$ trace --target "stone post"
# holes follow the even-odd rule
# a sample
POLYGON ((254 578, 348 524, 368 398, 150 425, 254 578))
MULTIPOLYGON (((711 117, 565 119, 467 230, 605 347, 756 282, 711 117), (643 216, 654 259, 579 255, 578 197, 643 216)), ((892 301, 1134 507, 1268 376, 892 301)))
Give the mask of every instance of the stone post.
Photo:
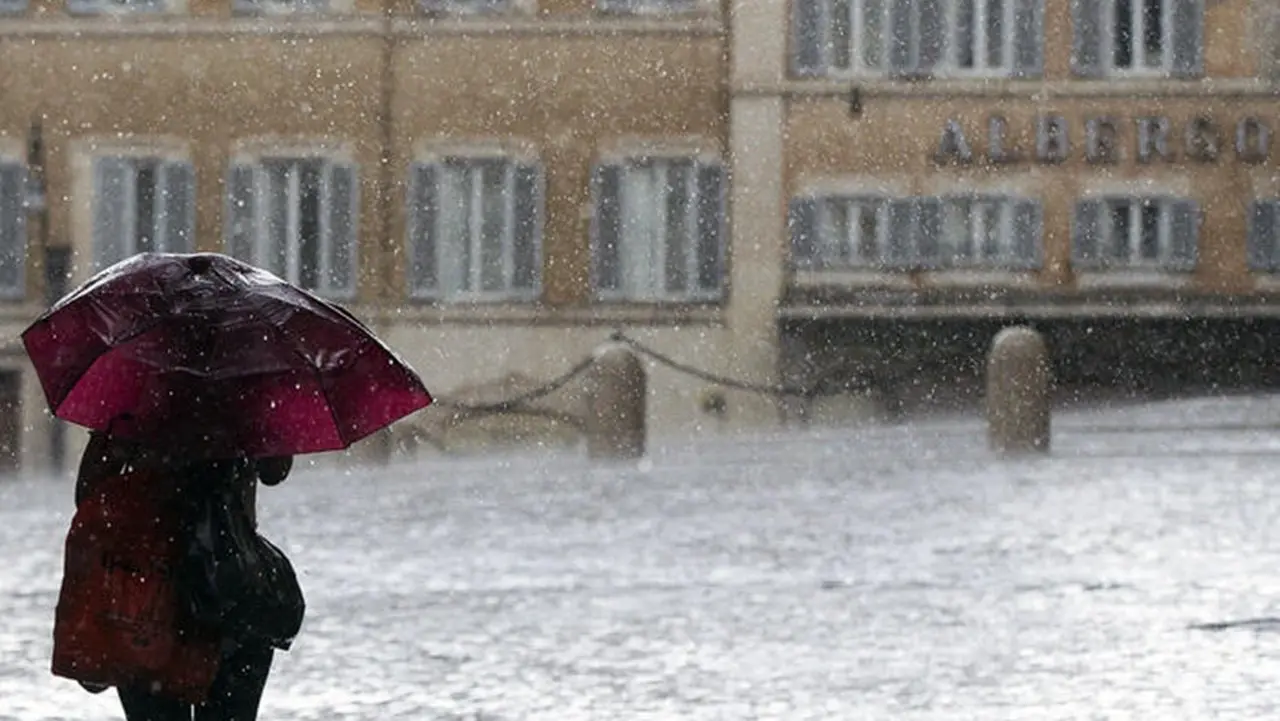
POLYGON ((596 351, 589 377, 585 427, 589 457, 597 459, 633 459, 645 455, 646 437, 646 409, 647 377, 642 362, 633 351, 621 344, 611 343, 601 347, 596 351))
POLYGON ((986 403, 989 445, 995 451, 1006 455, 1024 453, 1047 453, 1050 446, 1050 400, 1051 373, 1047 347, 1042 336, 1029 327, 1010 327, 1002 330, 995 336, 987 358, 987 394, 986 403))

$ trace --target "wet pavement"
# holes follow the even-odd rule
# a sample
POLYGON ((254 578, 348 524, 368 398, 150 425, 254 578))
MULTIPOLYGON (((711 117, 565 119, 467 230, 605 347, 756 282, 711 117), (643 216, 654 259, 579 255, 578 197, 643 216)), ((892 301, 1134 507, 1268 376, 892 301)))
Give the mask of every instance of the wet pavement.
MULTIPOLYGON (((1072 412, 1056 418, 1055 453, 1047 459, 1005 462, 988 457, 976 421, 938 421, 901 428, 829 429, 658 448, 645 463, 608 467, 560 452, 475 460, 430 460, 362 473, 308 471, 262 493, 262 530, 291 554, 309 598, 309 616, 294 651, 279 655, 263 706, 262 721, 753 719, 982 719, 1271 719, 1280 700, 1280 629, 1188 630, 1189 623, 1280 615, 1280 400, 1237 399, 1172 403, 1102 413, 1072 412)), ((113 696, 91 696, 47 672, 62 536, 69 518, 70 483, 0 485, 0 720, 120 719, 113 696)))

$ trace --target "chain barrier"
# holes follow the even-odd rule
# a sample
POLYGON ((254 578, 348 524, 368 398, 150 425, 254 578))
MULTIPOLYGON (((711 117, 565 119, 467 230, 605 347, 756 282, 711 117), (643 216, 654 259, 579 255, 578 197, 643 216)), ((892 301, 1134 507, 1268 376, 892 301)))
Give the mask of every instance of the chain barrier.
MULTIPOLYGON (((768 396, 809 398, 815 394, 812 388, 797 385, 753 383, 714 373, 680 361, 637 340, 628 336, 621 331, 616 330, 608 335, 608 340, 625 346, 634 352, 672 370, 717 386, 768 396)), ((581 360, 564 373, 541 385, 504 400, 487 403, 471 403, 439 398, 434 405, 463 413, 481 415, 523 412, 529 411, 528 404, 547 396, 564 387, 588 370, 594 363, 594 355, 589 355, 581 360)))
POLYGON ((809 397, 813 395, 813 390, 807 387, 782 384, 758 384, 739 380, 723 375, 715 374, 677 360, 618 331, 614 331, 609 337, 610 341, 620 343, 662 365, 679 372, 715 385, 763 395, 785 397, 809 397))
POLYGON ((549 395, 563 387, 590 368, 594 362, 594 357, 588 356, 580 361, 563 374, 539 386, 502 401, 487 403, 469 403, 444 399, 436 399, 435 405, 466 413, 485 415, 506 413, 525 410, 524 405, 549 395))

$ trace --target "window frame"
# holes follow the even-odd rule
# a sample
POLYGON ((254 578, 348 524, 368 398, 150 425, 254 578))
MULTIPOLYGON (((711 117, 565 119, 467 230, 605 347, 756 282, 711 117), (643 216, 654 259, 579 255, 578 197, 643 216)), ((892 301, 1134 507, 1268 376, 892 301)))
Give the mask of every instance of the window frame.
POLYGON ((296 218, 298 227, 286 239, 285 266, 282 279, 325 298, 352 300, 358 293, 360 270, 359 238, 361 169, 346 154, 312 150, 297 150, 285 148, 234 157, 229 164, 228 174, 233 175, 246 168, 252 177, 251 258, 244 258, 237 245, 243 241, 240 224, 243 219, 232 209, 237 203, 235 181, 229 181, 225 191, 223 248, 228 254, 273 273, 278 272, 271 268, 270 207, 269 165, 292 162, 295 169, 289 180, 290 205, 287 212, 290 224, 302 198, 298 193, 301 187, 296 168, 305 163, 317 163, 320 168, 319 198, 317 204, 317 286, 311 289, 302 283, 304 261, 302 257, 301 218, 296 218), (346 284, 340 286, 334 285, 334 256, 340 252, 335 246, 333 217, 338 210, 333 197, 338 173, 349 174, 350 187, 347 202, 346 254, 348 263, 346 284))
POLYGON ((461 148, 443 149, 418 155, 410 165, 406 199, 406 240, 409 262, 405 268, 408 297, 412 300, 445 304, 536 303, 543 293, 545 254, 546 168, 536 154, 510 151, 499 148, 461 148), (450 164, 468 166, 468 172, 478 175, 480 163, 496 161, 503 163, 504 181, 503 273, 504 287, 498 290, 483 290, 483 195, 482 178, 472 176, 473 192, 472 201, 480 200, 471 206, 470 266, 468 273, 475 284, 473 290, 453 292, 443 280, 445 271, 442 224, 445 214, 440 211, 440 171, 450 164), (535 214, 531 220, 533 281, 529 288, 515 286, 518 225, 521 221, 517 208, 521 201, 516 188, 522 168, 535 173, 530 201, 535 214), (423 233, 421 213, 429 212, 417 205, 418 194, 422 192, 420 174, 427 166, 434 169, 436 186, 430 199, 431 209, 433 266, 436 277, 435 287, 431 287, 415 278, 418 236, 423 233))
POLYGON ((139 211, 136 197, 138 166, 143 163, 154 164, 152 223, 151 252, 193 252, 195 248, 197 187, 194 166, 188 157, 153 148, 135 148, 115 150, 104 148, 89 156, 89 217, 90 267, 94 274, 115 263, 146 251, 137 246, 139 211), (125 184, 124 207, 120 216, 126 232, 118 241, 121 257, 112 259, 106 257, 109 253, 100 243, 102 214, 109 211, 99 205, 105 201, 100 183, 106 170, 103 163, 116 163, 129 168, 129 183, 125 184), (169 207, 172 189, 168 185, 174 172, 186 175, 186 198, 178 197, 179 206, 175 211, 186 215, 185 223, 177 226, 178 237, 173 237, 169 207))
POLYGON ((728 247, 728 196, 731 180, 728 166, 719 154, 694 151, 642 149, 633 152, 616 152, 599 158, 593 168, 591 177, 590 286, 592 298, 598 302, 649 305, 701 305, 722 303, 727 296, 729 273, 727 265, 728 247), (660 280, 661 288, 648 288, 642 293, 635 293, 622 281, 627 275, 624 247, 616 249, 620 288, 604 288, 600 277, 602 184, 601 173, 604 168, 616 168, 619 172, 619 196, 612 201, 617 207, 620 245, 625 242, 625 174, 634 168, 662 164, 670 166, 677 163, 688 163, 685 252, 687 256, 684 265, 687 288, 683 291, 667 291, 667 255, 669 249, 666 200, 663 201, 663 233, 661 247, 657 249, 658 258, 649 260, 650 273, 656 285, 660 280), (717 244, 714 262, 717 276, 714 288, 699 288, 703 220, 701 214, 702 204, 708 201, 702 197, 702 172, 709 169, 718 174, 718 198, 714 199, 718 211, 714 221, 717 244))
MULTIPOLYGON (((1161 0, 1161 63, 1154 67, 1146 66, 1143 39, 1139 27, 1132 28, 1130 34, 1134 41, 1134 50, 1131 67, 1122 67, 1115 65, 1116 35, 1116 20, 1119 0, 1071 0, 1072 40, 1070 66, 1074 77, 1101 79, 1151 79, 1164 78, 1193 80, 1203 78, 1206 47, 1205 13, 1207 0, 1161 0)), ((1131 18, 1136 18, 1135 27, 1142 24, 1144 0, 1123 0, 1130 3, 1131 18)))
POLYGON ((1194 271, 1199 262, 1200 229, 1203 224, 1203 212, 1195 198, 1166 193, 1120 192, 1092 195, 1079 199, 1073 208, 1072 247, 1072 265, 1076 270, 1086 272, 1092 271, 1146 273, 1189 273, 1194 271), (1156 230, 1157 258, 1142 258, 1144 235, 1143 208, 1157 207, 1156 230), (1114 236, 1114 207, 1121 203, 1127 204, 1127 253, 1123 258, 1112 253, 1118 245, 1114 236), (1188 213, 1192 226, 1186 229, 1188 237, 1179 237, 1178 218, 1179 213, 1188 213), (1082 247, 1084 235, 1092 232, 1091 248, 1082 247))
MULTIPOLYGON (((1044 26, 1045 0, 1002 0, 1002 24, 1004 36, 1001 45, 1002 64, 991 66, 986 51, 980 54, 984 61, 966 69, 958 64, 960 0, 792 0, 790 50, 792 73, 802 77, 823 77, 835 79, 880 78, 1039 78, 1043 72, 1045 49, 1044 26), (923 38, 926 34, 922 18, 928 7, 925 3, 937 3, 941 17, 937 30, 939 47, 929 49, 937 58, 921 58, 923 38), (909 61, 900 67, 895 65, 893 25, 899 11, 912 28, 908 38, 909 61), (1029 39, 1035 43, 1033 61, 1026 61, 1020 44, 1029 39), (839 27, 836 18, 842 15, 846 7, 850 18, 839 27), (807 41, 809 52, 818 56, 807 61, 803 58, 807 41), (809 42, 803 37, 806 29, 818 36, 809 42), (841 44, 842 29, 847 31, 846 42, 841 44), (873 35, 874 53, 866 39, 873 35)), ((975 10, 976 43, 989 26, 986 11, 995 0, 970 0, 975 10)))

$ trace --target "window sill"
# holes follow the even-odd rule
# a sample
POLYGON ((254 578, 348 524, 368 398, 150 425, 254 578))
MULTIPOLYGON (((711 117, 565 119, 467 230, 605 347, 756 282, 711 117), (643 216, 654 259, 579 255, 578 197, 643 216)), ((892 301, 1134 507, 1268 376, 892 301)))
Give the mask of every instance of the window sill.
POLYGON ((1117 268, 1115 269, 1076 269, 1076 286, 1081 289, 1130 288, 1184 288, 1190 286, 1192 279, 1192 270, 1130 269, 1117 268))
POLYGON ((359 317, 368 317, 377 323, 451 324, 464 325, 563 326, 668 325, 719 325, 723 323, 723 309, 719 304, 631 303, 613 302, 582 306, 551 306, 535 303, 432 303, 424 301, 407 303, 396 307, 362 309, 359 317))
POLYGON ((892 79, 881 76, 844 76, 840 77, 792 77, 779 83, 735 83, 733 90, 737 94, 780 95, 792 97, 829 97, 846 99, 852 86, 856 86, 863 102, 875 98, 996 97, 1045 99, 1061 97, 1094 97, 1105 98, 1142 96, 1188 97, 1227 96, 1270 98, 1275 96, 1275 84, 1260 78, 1206 78, 1198 79, 1138 78, 1045 80, 1038 78, 985 77, 892 79))
POLYGON ((1005 269, 991 267, 987 268, 954 268, 925 270, 851 269, 827 270, 798 270, 793 272, 792 285, 797 288, 844 287, 912 288, 918 285, 935 286, 939 288, 1021 287, 1030 288, 1038 285, 1038 271, 1029 269, 1005 269))

